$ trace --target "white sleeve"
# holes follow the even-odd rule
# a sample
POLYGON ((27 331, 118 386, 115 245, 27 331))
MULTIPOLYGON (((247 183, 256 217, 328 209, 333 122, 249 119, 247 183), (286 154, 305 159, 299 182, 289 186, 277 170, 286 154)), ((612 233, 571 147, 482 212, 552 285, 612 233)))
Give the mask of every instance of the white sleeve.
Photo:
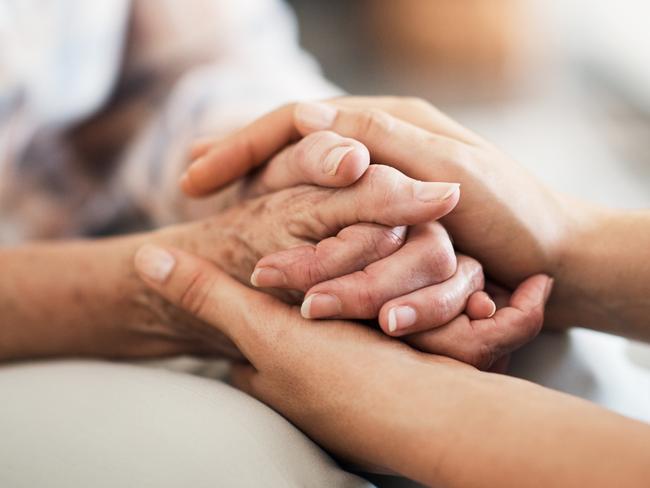
POLYGON ((295 19, 286 5, 276 0, 253 1, 248 0, 237 2, 214 1, 225 13, 227 5, 231 12, 218 20, 227 21, 229 37, 221 39, 220 55, 210 63, 190 70, 177 83, 163 106, 126 154, 115 188, 127 192, 125 198, 148 215, 155 226, 172 223, 187 218, 179 203, 178 179, 187 164, 187 151, 192 140, 198 136, 223 134, 241 126, 277 106, 294 100, 323 98, 342 94, 340 90, 324 78, 314 60, 299 47, 295 19))

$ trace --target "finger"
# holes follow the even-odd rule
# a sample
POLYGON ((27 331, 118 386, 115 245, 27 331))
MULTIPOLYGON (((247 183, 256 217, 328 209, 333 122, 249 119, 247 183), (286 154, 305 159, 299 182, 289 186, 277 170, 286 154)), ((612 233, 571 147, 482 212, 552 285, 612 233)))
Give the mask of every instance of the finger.
POLYGON ((180 184, 183 191, 188 195, 197 197, 206 195, 245 175, 251 170, 259 166, 286 145, 300 138, 293 121, 293 110, 287 107, 283 107, 258 119, 246 127, 227 136, 216 142, 210 149, 191 164, 181 179, 180 184))
POLYGON ((369 264, 392 254, 403 245, 406 235, 406 227, 388 227, 375 224, 362 223, 349 226, 340 231, 337 236, 325 239, 314 245, 299 246, 266 256, 258 261, 251 277, 251 282, 254 286, 292 289, 304 292, 318 283, 363 269, 369 264))
POLYGON ((174 305, 209 324, 213 325, 231 339, 249 361, 255 364, 262 351, 276 340, 274 336, 282 327, 274 317, 287 315, 288 306, 269 296, 244 286, 224 273, 206 260, 173 248, 166 248, 150 245, 144 245, 136 253, 134 263, 137 273, 148 286, 174 305))
MULTIPOLYGON (((402 248, 384 259, 374 262, 361 271, 320 283, 308 290, 300 312, 307 318, 376 318, 383 304, 396 297, 433 284, 442 282, 452 276, 456 270, 456 261, 453 248, 444 228, 440 224, 433 223, 412 227, 407 241, 402 248)), ((464 308, 465 296, 460 308, 464 308)))
POLYGON ((422 180, 429 180, 432 166, 436 171, 437 179, 444 180, 453 174, 453 169, 473 158, 473 147, 451 138, 424 129, 377 109, 361 109, 335 106, 330 103, 298 103, 295 109, 295 123, 300 133, 307 134, 320 130, 331 130, 343 136, 352 138, 364 144, 372 154, 373 162, 393 166, 409 176, 422 180))
POLYGON ((487 281, 485 285, 485 290, 494 302, 498 310, 499 309, 508 306, 512 295, 511 291, 491 281, 487 281))
POLYGON ((468 302, 468 298, 475 292, 483 288, 484 281, 482 268, 476 260, 462 255, 458 257, 458 265, 455 274, 449 279, 436 285, 426 287, 387 302, 382 306, 379 315, 379 324, 386 334, 397 337, 435 328, 444 325, 462 313, 468 302))
POLYGON ((409 97, 355 97, 345 96, 327 101, 330 105, 358 109, 374 108, 382 110, 398 118, 431 132, 470 144, 479 144, 484 141, 477 135, 442 112, 429 102, 421 99, 409 97))
POLYGON ((252 180, 246 191, 248 197, 252 197, 278 190, 304 184, 312 184, 325 187, 342 187, 347 186, 357 181, 366 170, 371 162, 368 151, 362 144, 352 139, 342 137, 332 131, 321 131, 310 134, 296 143, 287 147, 274 156, 271 160, 252 180))
POLYGON ((552 280, 544 275, 536 275, 523 282, 513 293, 509 306, 498 310, 492 318, 488 319, 472 321, 465 315, 461 315, 447 324, 439 328, 405 337, 406 341, 413 346, 428 353, 444 355, 467 363, 482 369, 487 369, 494 364, 496 360, 520 347, 532 339, 538 334, 543 322, 543 310, 552 286, 552 280))
POLYGON ((193 141, 190 147, 189 156, 189 161, 191 162, 197 159, 205 154, 209 151, 212 146, 219 143, 219 139, 208 137, 201 137, 193 141))
MULTIPOLYGON (((413 107, 413 101, 404 104, 404 99, 349 97, 336 99, 327 105, 323 103, 315 110, 298 110, 296 104, 286 105, 269 113, 233 134, 216 141, 207 152, 204 146, 200 146, 195 154, 198 159, 191 164, 181 182, 182 189, 190 196, 202 196, 220 188, 258 167, 287 145, 316 130, 335 130, 342 135, 352 136, 340 131, 347 127, 332 123, 337 117, 337 107, 367 114, 359 118, 371 122, 374 116, 368 116, 368 107, 381 109, 396 119, 402 119, 412 127, 420 128, 420 139, 428 140, 427 135, 439 134, 437 152, 443 158, 462 151, 463 144, 444 144, 446 151, 442 151, 443 141, 455 141, 478 144, 482 140, 425 102, 417 101, 418 107, 413 107)), ((393 163, 415 178, 426 179, 422 172, 408 173, 418 168, 398 157, 393 163)), ((409 157, 414 156, 408 147, 402 147, 403 152, 409 157)), ((395 141, 398 147, 405 137, 400 137, 400 141, 395 141)), ((374 153, 378 148, 373 145, 370 149, 374 153)), ((375 124, 368 123, 369 128, 375 124)), ((427 160, 432 159, 429 153, 427 160)), ((386 162, 390 164, 389 157, 386 162)))
MULTIPOLYGON (((451 211, 458 203, 460 196, 460 185, 456 183, 424 182, 415 180, 388 166, 372 164, 355 184, 329 193, 325 199, 311 208, 312 214, 316 221, 321 222, 329 232, 337 231, 347 226, 360 222, 374 223, 390 226, 412 225, 437 220, 451 211)), ((320 237, 315 235, 311 237, 316 239, 320 237)))
POLYGON ((465 312, 471 320, 478 320, 492 317, 496 312, 497 307, 495 303, 485 291, 477 291, 471 295, 467 301, 465 312))

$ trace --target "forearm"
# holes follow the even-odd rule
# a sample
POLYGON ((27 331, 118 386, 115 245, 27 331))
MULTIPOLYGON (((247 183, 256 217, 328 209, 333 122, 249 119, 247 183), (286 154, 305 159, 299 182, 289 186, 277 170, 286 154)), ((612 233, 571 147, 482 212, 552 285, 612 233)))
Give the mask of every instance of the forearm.
MULTIPOLYGON (((509 377, 455 368, 445 371, 434 367, 428 372, 422 371, 426 379, 418 382, 419 389, 403 399, 412 406, 411 417, 384 419, 382 428, 385 434, 389 425, 394 429, 383 440, 383 458, 390 468, 432 486, 522 486, 594 487, 603 486, 644 486, 650 474, 646 455, 650 447, 650 426, 617 415, 578 399, 509 377)), ((415 385, 412 379, 402 383, 415 385)))
POLYGON ((548 324, 559 327, 582 326, 643 340, 650 341, 650 211, 615 211, 577 205, 576 217, 572 223, 571 237, 558 263, 555 287, 548 311, 548 324))
POLYGON ((175 312, 144 286, 133 270, 133 256, 137 248, 146 242, 155 242, 167 244, 183 244, 183 228, 177 227, 166 231, 99 240, 83 240, 71 242, 30 244, 21 247, 0 249, 0 353, 0 360, 7 360, 53 356, 99 356, 108 357, 151 356, 174 353, 183 343, 181 337, 176 337, 169 331, 168 322, 175 312))

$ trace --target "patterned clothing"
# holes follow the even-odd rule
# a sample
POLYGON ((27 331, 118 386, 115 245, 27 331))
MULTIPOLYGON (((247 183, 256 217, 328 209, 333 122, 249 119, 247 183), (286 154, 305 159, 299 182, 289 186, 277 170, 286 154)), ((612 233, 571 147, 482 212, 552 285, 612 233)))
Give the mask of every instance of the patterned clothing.
POLYGON ((196 136, 228 132, 275 106, 295 99, 328 97, 340 92, 323 79, 315 62, 298 47, 295 22, 288 8, 278 0, 74 0, 0 0, 0 209, 0 244, 20 243, 26 240, 102 234, 170 223, 189 217, 179 197, 177 180, 185 164, 188 145, 196 136))

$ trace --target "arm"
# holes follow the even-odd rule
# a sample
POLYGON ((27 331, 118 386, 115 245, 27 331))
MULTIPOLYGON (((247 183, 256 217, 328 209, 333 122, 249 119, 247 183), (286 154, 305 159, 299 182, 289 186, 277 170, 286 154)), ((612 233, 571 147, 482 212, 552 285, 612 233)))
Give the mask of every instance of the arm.
POLYGON ((188 169, 185 181, 194 181, 194 186, 183 185, 187 194, 204 194, 223 184, 231 178, 264 163, 269 154, 301 135, 327 129, 358 140, 368 148, 374 161, 392 165, 413 178, 431 181, 459 181, 464 195, 456 211, 443 220, 458 249, 478 259, 490 275, 506 286, 513 287, 527 276, 544 271, 557 279, 549 305, 549 325, 562 328, 580 325, 650 341, 650 266, 647 259, 650 230, 648 212, 613 212, 569 199, 548 189, 521 166, 481 138, 449 119, 430 105, 420 100, 392 98, 357 98, 351 97, 320 104, 310 103, 286 106, 267 115, 215 145, 188 169), (221 172, 220 161, 227 156, 229 168, 221 172), (241 147, 255 148, 244 154, 241 147))
MULTIPOLYGON (((586 402, 513 378, 481 372, 455 361, 420 353, 374 331, 348 322, 332 321, 325 327, 317 327, 300 317, 298 311, 258 292, 242 287, 205 261, 175 249, 161 249, 174 264, 166 275, 151 275, 147 267, 138 266, 138 272, 146 283, 173 303, 181 304, 181 297, 197 305, 191 311, 218 328, 238 344, 252 366, 240 366, 235 370, 234 383, 279 411, 325 447, 352 462, 396 472, 432 486, 513 486, 529 487, 544 486, 573 487, 646 486, 650 473, 646 455, 650 446, 650 427, 604 410, 586 402), (201 286, 191 286, 199 275, 201 286)), ((531 279, 528 290, 514 299, 536 302, 544 293, 544 278, 531 279)))
MULTIPOLYGON (((434 183, 423 186, 391 168, 366 172, 356 184, 345 188, 329 189, 303 185, 252 199, 209 219, 165 229, 157 232, 107 240, 41 244, 0 251, 0 265, 4 266, 0 280, 0 357, 4 360, 57 355, 143 356, 175 354, 185 352, 206 353, 218 351, 224 345, 214 330, 156 299, 135 279, 129 263, 135 249, 145 242, 173 245, 195 252, 220 264, 241 281, 248 281, 256 261, 263 256, 292 246, 317 247, 313 244, 327 238, 330 248, 340 258, 318 268, 333 277, 343 276, 393 253, 403 243, 390 231, 393 226, 431 221, 450 211, 457 201, 457 193, 447 200, 417 198, 415 189, 445 186, 434 183)), ((478 288, 476 280, 468 284, 462 279, 454 288, 464 295, 457 299, 462 303, 478 288)), ((303 285, 308 288, 314 285, 303 277, 303 285)), ((443 242, 443 251, 448 252, 450 247, 443 242)))
POLYGON ((143 357, 177 354, 198 349, 198 341, 185 331, 168 327, 166 316, 170 315, 183 322, 188 322, 188 315, 177 313, 147 292, 131 270, 133 252, 146 241, 182 245, 184 232, 181 226, 163 232, 92 241, 32 244, 21 247, 0 249, 0 318, 0 361, 38 357, 57 356, 143 357))
POLYGON ((650 342, 650 211, 619 211, 573 203, 574 217, 571 235, 562 251, 556 273, 556 294, 548 311, 552 324, 566 324, 587 326, 609 332, 650 342))
MULTIPOLYGON (((247 280, 252 270, 252 263, 261 255, 247 255, 254 247, 245 248, 232 232, 211 230, 236 226, 238 231, 245 232, 248 228, 241 222, 253 220, 259 232, 253 236, 256 243, 268 243, 270 234, 278 230, 265 227, 248 213, 251 208, 241 208, 226 215, 218 215, 198 225, 190 224, 166 228, 162 231, 109 239, 68 242, 45 242, 0 250, 0 360, 55 356, 145 357, 185 353, 222 352, 232 355, 233 349, 195 320, 165 304, 146 290, 134 276, 130 265, 134 251, 145 242, 175 245, 209 256, 242 280, 247 280)), ((287 152, 277 156, 278 164, 290 170, 285 175, 270 172, 246 186, 246 197, 253 197, 257 193, 311 181, 327 186, 348 186, 361 176, 368 165, 367 151, 361 144, 330 134, 326 141, 316 135, 311 138, 313 151, 300 151, 307 156, 300 159, 287 152), (340 163, 341 169, 338 175, 331 176, 319 169, 328 152, 341 146, 350 148, 340 163)), ((282 247, 267 247, 266 250, 278 250, 282 247)), ((371 239, 367 232, 359 236, 371 239)), ((387 253, 394 250, 384 245, 387 253)))
POLYGON ((110 355, 117 352, 115 345, 123 341, 126 330, 121 331, 114 325, 121 320, 126 321, 136 314, 136 297, 143 291, 134 278, 128 279, 127 262, 138 239, 133 238, 93 243, 83 242, 60 244, 42 244, 0 250, 0 266, 3 272, 0 278, 0 315, 2 319, 0 330, 0 359, 5 360, 32 357, 72 354, 110 355))

